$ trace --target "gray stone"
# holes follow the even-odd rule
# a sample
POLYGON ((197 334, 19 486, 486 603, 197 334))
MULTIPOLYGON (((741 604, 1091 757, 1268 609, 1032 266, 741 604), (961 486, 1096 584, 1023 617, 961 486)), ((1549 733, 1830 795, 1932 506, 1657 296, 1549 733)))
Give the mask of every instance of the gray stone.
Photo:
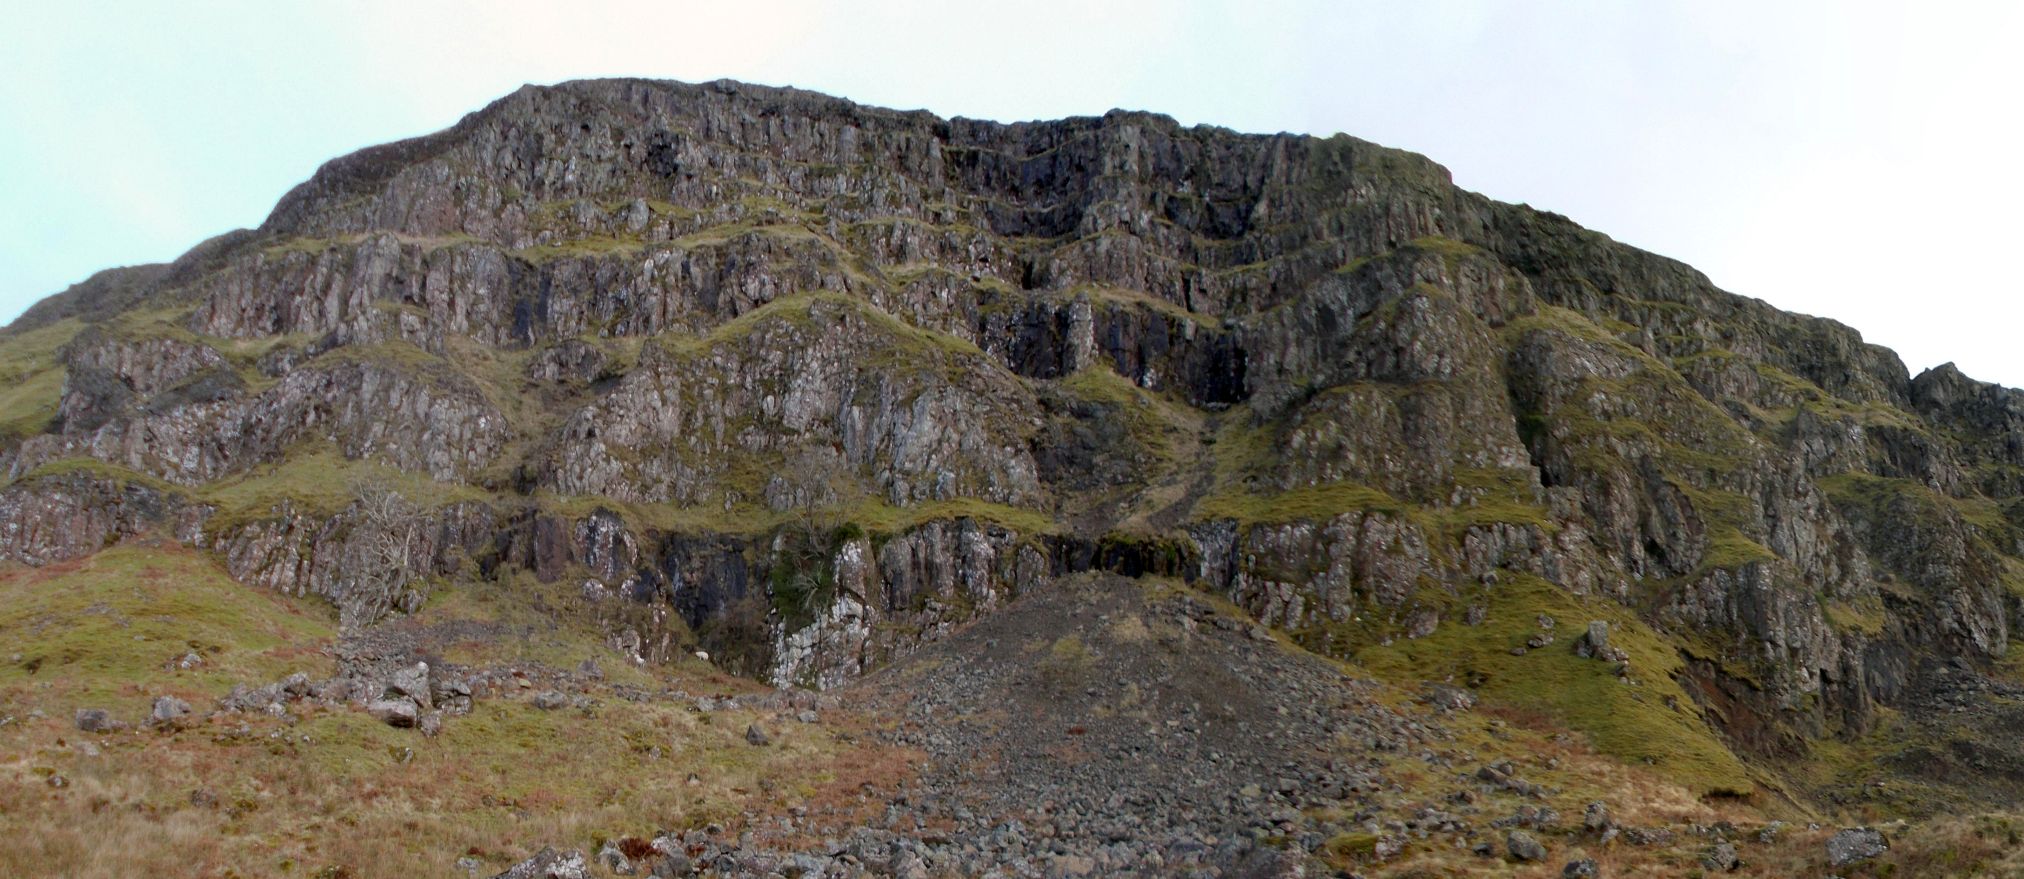
POLYGON ((74 721, 76 726, 80 731, 95 733, 110 733, 126 729, 126 724, 111 717, 109 713, 102 709, 79 709, 75 712, 74 721))
POLYGON ((407 728, 415 726, 420 714, 419 707, 409 698, 373 700, 366 707, 367 712, 375 719, 394 727, 407 728))
POLYGON ((558 710, 567 707, 570 703, 569 697, 558 691, 549 690, 536 694, 533 698, 532 703, 536 708, 546 711, 558 710))
POLYGON ((1587 830, 1593 832, 1600 832, 1612 827, 1612 821, 1606 804, 1601 801, 1592 801, 1585 806, 1583 816, 1583 827, 1587 830))
POLYGON ((1408 617, 1406 633, 1408 638, 1416 639, 1430 636, 1437 630, 1439 622, 1439 613, 1429 608, 1421 608, 1408 617))
POLYGON ((1518 830, 1511 830, 1506 837, 1506 850, 1513 859, 1523 862, 1535 862, 1544 860, 1547 856, 1546 848, 1534 837, 1528 833, 1518 830))
POLYGON ((404 696, 412 700, 424 710, 432 707, 432 698, 429 684, 430 668, 426 662, 418 662, 413 665, 396 670, 388 678, 386 689, 391 695, 404 696))
POLYGON ((1443 711, 1463 711, 1473 708, 1477 701, 1473 694, 1461 688, 1443 684, 1434 684, 1427 687, 1427 699, 1430 704, 1443 711))
POLYGON ((160 696, 155 699, 150 712, 149 723, 156 726, 166 726, 178 724, 191 713, 191 708, 187 702, 172 696, 160 696))
POLYGON ((551 848, 545 847, 532 857, 491 878, 494 879, 591 879, 591 875, 584 857, 580 851, 560 853, 551 848))
POLYGON ((1576 652, 1583 657, 1602 656, 1604 651, 1609 648, 1609 625, 1607 621, 1597 620, 1588 623, 1586 631, 1576 645, 1576 652))
POLYGON ((632 860, 626 856, 615 840, 608 840, 598 849, 596 861, 613 874, 624 876, 634 875, 636 868, 632 860))
POLYGON ((671 879, 689 875, 693 869, 693 861, 685 851, 677 850, 667 851, 654 863, 653 874, 656 879, 671 879))
POLYGON ((756 723, 751 723, 745 733, 745 738, 748 744, 755 746, 765 746, 770 744, 770 736, 756 723))
POLYGON ((1597 862, 1591 858, 1584 858, 1567 862, 1562 871, 1562 879, 1599 879, 1601 874, 1597 862))
POLYGON ((1825 845, 1827 855, 1831 866, 1839 867, 1880 856, 1888 851, 1889 844, 1880 831, 1869 827, 1858 827, 1841 830, 1828 839, 1825 845))
POLYGON ((1786 826, 1786 822, 1774 820, 1765 825, 1757 834, 1757 838, 1760 843, 1770 844, 1776 841, 1786 826))
POLYGON ((1740 859, 1736 848, 1731 842, 1721 841, 1710 847, 1703 856, 1702 863, 1706 869, 1721 872, 1728 872, 1736 870, 1740 867, 1740 859))

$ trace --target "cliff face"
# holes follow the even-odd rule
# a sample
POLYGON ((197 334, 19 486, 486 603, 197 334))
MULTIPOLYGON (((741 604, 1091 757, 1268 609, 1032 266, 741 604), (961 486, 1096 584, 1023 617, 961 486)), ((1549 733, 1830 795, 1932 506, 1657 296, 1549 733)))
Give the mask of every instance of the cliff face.
POLYGON ((1723 293, 1690 267, 1620 245, 1556 216, 1463 192, 1430 160, 1348 138, 1243 135, 1140 113, 1007 125, 869 108, 806 92, 732 84, 594 81, 519 90, 441 133, 338 158, 284 198, 261 228, 211 241, 173 265, 105 273, 42 304, 7 332, 0 557, 42 565, 151 529, 217 553, 245 584, 329 596, 361 624, 399 609, 429 582, 525 571, 582 584, 620 644, 647 660, 698 645, 743 671, 785 684, 836 685, 1062 573, 1093 568, 1187 578, 1311 647, 1410 679, 1444 679, 1580 717, 1562 698, 1602 699, 1626 726, 1590 730, 1606 750, 1649 759, 1714 791, 1752 787, 1734 756, 1794 753, 1815 737, 1861 733, 1931 660, 1985 668, 2005 656, 2023 588, 2024 396, 1941 368, 1917 377, 1848 327, 1723 293), (395 523, 399 570, 367 576, 389 527, 354 498, 370 482, 428 514, 395 523), (1565 629, 1607 620, 1611 650, 1574 650, 1565 629), (1561 673, 1610 683, 1588 695, 1533 692, 1561 673))

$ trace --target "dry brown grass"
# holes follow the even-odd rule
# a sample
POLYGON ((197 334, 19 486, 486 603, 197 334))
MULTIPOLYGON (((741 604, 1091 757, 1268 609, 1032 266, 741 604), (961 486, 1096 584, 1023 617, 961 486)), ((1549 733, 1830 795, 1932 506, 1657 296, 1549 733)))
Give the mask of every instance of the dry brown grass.
POLYGON ((469 717, 452 719, 437 740, 386 727, 344 709, 312 713, 294 726, 262 718, 240 735, 235 717, 175 733, 138 732, 98 737, 100 754, 85 753, 82 736, 55 719, 14 725, 0 737, 0 876, 157 876, 302 875, 338 866, 360 877, 452 875, 455 859, 469 852, 497 870, 544 844, 591 847, 595 841, 718 822, 735 827, 744 810, 778 814, 797 804, 841 819, 865 813, 912 761, 902 752, 843 741, 842 729, 741 712, 700 715, 680 705, 614 703, 592 718, 573 711, 544 712, 519 702, 487 701, 469 717), (772 731, 771 747, 748 746, 741 733, 755 719, 772 731))
MULTIPOLYGON (((1365 875, 1398 879, 1432 879, 1436 877, 1558 877, 1568 860, 1595 858, 1602 876, 1662 879, 1706 879, 1718 875, 1780 879, 1791 877, 1839 875, 1848 879, 1884 879, 1888 877, 2024 877, 2024 815, 2004 813, 1941 817, 1915 824, 1900 822, 1879 825, 1891 843, 1891 851, 1875 860, 1830 869, 1824 844, 1837 830, 1855 823, 1793 818, 1789 803, 1763 805, 1730 798, 1699 798, 1653 771, 1623 764, 1597 752, 1574 736, 1532 726, 1533 720, 1507 711, 1488 716, 1450 715, 1462 745, 1483 762, 1511 759, 1521 776, 1547 786, 1552 792, 1542 802, 1496 793, 1481 801, 1485 818, 1508 814, 1521 803, 1550 806, 1561 813, 1564 832, 1535 832, 1550 851, 1545 863, 1522 865, 1503 859, 1503 832, 1486 830, 1478 837, 1493 842, 1499 858, 1484 858, 1448 841, 1416 841, 1389 863, 1359 865, 1365 875), (1572 832, 1588 800, 1605 801, 1618 824, 1674 830, 1679 836, 1670 845, 1639 848, 1620 838, 1605 847, 1591 834, 1572 832), (1693 827, 1711 828, 1728 824, 1727 839, 1737 845, 1743 863, 1736 873, 1716 874, 1701 864, 1715 837, 1695 833, 1693 827), (1790 822, 1766 841, 1758 834, 1776 817, 1790 822)), ((1438 794, 1442 772, 1411 767, 1411 758, 1401 758, 1391 773, 1407 790, 1438 794)))
POLYGON ((1437 749, 1453 763, 1431 767, 1412 753, 1388 759, 1385 777, 1425 804, 1443 810, 1476 808, 1477 839, 1491 842, 1498 857, 1485 858, 1471 852, 1474 840, 1462 844, 1447 836, 1411 841, 1400 855, 1384 863, 1360 863, 1364 875, 1418 879, 1438 877, 1559 877, 1567 861, 1594 857, 1606 877, 1630 876, 1680 879, 1703 876, 1700 859, 1710 840, 1685 834, 1672 846, 1639 849, 1619 840, 1603 847, 1593 835, 1575 832, 1587 803, 1602 800, 1618 824, 1650 828, 1681 828, 1727 821, 1739 828, 1736 838, 1752 835, 1771 819, 1752 804, 1730 799, 1703 799, 1653 769, 1628 765, 1600 753, 1580 737, 1558 730, 1541 713, 1496 708, 1443 716, 1438 720, 1455 735, 1453 742, 1437 749), (1546 863, 1519 864, 1504 858, 1504 831, 1487 827, 1490 820, 1512 814, 1522 805, 1551 807, 1561 814, 1561 832, 1533 831, 1550 852, 1546 863), (1480 765, 1509 760, 1520 777, 1543 786, 1550 792, 1540 800, 1505 792, 1481 793, 1473 807, 1461 807, 1446 799, 1447 793, 1476 786, 1455 779, 1480 765))
MULTIPOLYGON (((107 703, 132 720, 153 692, 179 692, 204 709, 236 679, 271 680, 292 669, 328 674, 328 625, 302 605, 246 591, 219 576, 202 556, 172 548, 139 546, 37 571, 0 572, 0 636, 25 658, 0 673, 0 746, 0 876, 464 876, 453 863, 468 854, 493 873, 543 845, 591 849, 603 838, 635 838, 719 821, 735 833, 744 814, 777 815, 801 806, 809 821, 770 841, 801 846, 878 818, 898 781, 911 775, 921 754, 872 744, 875 718, 831 711, 819 725, 748 712, 697 713, 683 703, 603 701, 594 712, 542 712, 520 701, 488 700, 433 739, 383 726, 351 710, 306 708, 294 722, 262 717, 217 718, 179 731, 83 736, 69 722, 74 708, 107 703), (195 640, 210 658, 200 672, 171 671, 162 664, 195 640), (746 745, 742 731, 756 719, 774 738, 768 748, 746 745)), ((1475 766, 1505 759, 1550 793, 1541 801, 1501 792, 1478 796, 1472 820, 1501 851, 1503 834, 1486 825, 1523 804, 1551 806, 1573 828, 1588 801, 1604 800, 1619 823, 1680 831, 1670 846, 1643 848, 1569 832, 1539 833, 1551 856, 1536 866, 1480 857, 1450 839, 1413 840, 1389 863, 1355 863, 1367 876, 1556 876, 1570 858, 1594 857, 1606 876, 1702 877, 1701 857, 1712 840, 1687 829, 1727 822, 1744 858, 1743 877, 1827 875, 1823 843, 1838 825, 1811 829, 1777 800, 1703 799, 1653 768, 1622 763, 1554 725, 1547 715, 1508 706, 1431 718, 1455 735, 1432 745, 1447 761, 1429 764, 1418 750, 1382 756, 1382 773, 1406 799, 1443 809, 1475 766), (1774 816, 1795 822, 1769 843, 1756 834, 1774 816)), ((1887 829, 1894 849, 1879 860, 1838 870, 1847 877, 2024 876, 2024 817, 1982 814, 1887 829)), ((562 625, 507 644, 460 645, 471 658, 564 664, 600 648, 584 633, 562 625)), ((702 668, 618 669, 612 680, 654 691, 666 685, 694 692, 745 692, 755 685, 702 668)), ((523 630, 529 609, 452 591, 422 617, 483 619, 523 630)), ((1091 648, 1073 635, 1030 643, 1034 663, 1066 678, 1086 671, 1091 648)), ((1119 617, 1105 631, 1120 644, 1158 635, 1139 617, 1119 617)), ((979 776, 1018 770, 988 748, 968 767, 979 776)), ((1416 711, 1405 690, 1374 687, 1370 699, 1416 711)), ((1338 855, 1351 860, 1369 855, 1362 839, 1346 841, 1338 855)), ((1067 763, 1084 758, 1072 739, 1051 756, 1067 763)), ((1008 718, 984 714, 967 720, 992 725, 1008 718)))
MULTIPOLYGON (((685 702, 626 702, 600 689, 594 711, 542 711, 518 700, 482 699, 469 716, 450 718, 437 739, 385 726, 356 711, 297 703, 298 718, 224 714, 177 730, 90 735, 74 729, 75 709, 105 706, 130 723, 143 717, 150 695, 175 692, 204 712, 236 682, 264 683, 294 671, 329 676, 327 608, 282 600, 232 583, 204 556, 174 547, 127 546, 65 565, 0 573, 0 652, 23 654, 0 670, 0 759, 0 877, 459 876, 454 861, 468 854, 481 859, 486 876, 546 845, 592 849, 598 841, 720 823, 735 833, 744 813, 781 814, 798 805, 837 824, 866 819, 917 757, 872 743, 863 721, 843 712, 809 725, 767 711, 696 712, 685 702), (175 670, 164 662, 194 648, 207 658, 197 671, 175 670), (751 747, 742 733, 755 720, 769 729, 772 745, 751 747)), ((583 630, 556 626, 485 652, 559 664, 598 655, 616 684, 722 695, 760 690, 758 685, 689 666, 630 668, 583 630)), ((521 622, 514 607, 463 607, 450 600, 426 616, 483 610, 502 621, 521 622)))

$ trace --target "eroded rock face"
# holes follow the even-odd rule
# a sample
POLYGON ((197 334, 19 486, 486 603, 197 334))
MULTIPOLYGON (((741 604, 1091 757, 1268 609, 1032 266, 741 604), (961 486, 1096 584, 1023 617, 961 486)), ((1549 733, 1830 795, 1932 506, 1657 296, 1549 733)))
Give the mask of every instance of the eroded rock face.
POLYGON ((1424 638, 1472 621, 1509 577, 1536 578, 1585 602, 1613 602, 1695 652, 1684 676, 1745 745, 1862 728, 1875 705, 1900 698, 1915 657, 1938 654, 1980 664, 2007 652, 2023 529, 2009 509, 2024 492, 2024 397, 1942 367, 1919 376, 1848 328, 1721 292, 1690 267, 1612 242, 1556 216, 1458 191, 1436 163, 1346 137, 1247 136, 1134 112, 1017 126, 888 111, 790 89, 614 80, 521 89, 441 133, 336 159, 286 197, 261 228, 209 241, 172 265, 104 273, 29 313, 23 328, 81 325, 45 367, 64 373, 48 419, 0 446, 0 557, 41 565, 152 530, 213 551, 243 583, 328 598, 361 619, 401 611, 428 577, 572 579, 621 651, 649 662, 701 647, 726 665, 783 684, 836 685, 1072 569, 1187 576, 1287 632, 1353 629, 1367 639, 1424 638), (374 577, 358 507, 257 490, 310 461, 401 473, 421 515, 374 577))
POLYGON ((705 351, 690 355, 650 351, 640 366, 565 426, 551 480, 559 492, 688 505, 751 502, 761 489, 731 470, 745 460, 780 461, 802 448, 834 449, 865 486, 894 505, 968 497, 1012 505, 1036 503, 1042 494, 1025 438, 1035 428, 1030 392, 982 367, 982 357, 942 348, 850 302, 820 299, 764 313, 742 334, 711 341, 705 351))
POLYGON ((323 596, 353 618, 369 622, 394 609, 417 604, 423 596, 408 587, 428 576, 452 576, 497 540, 500 529, 495 510, 486 504, 452 504, 435 510, 426 520, 404 524, 397 539, 405 544, 400 570, 380 571, 388 558, 377 541, 382 539, 357 504, 330 516, 311 515, 284 501, 264 519, 212 529, 210 548, 218 554, 226 570, 240 582, 289 594, 323 596))
POLYGON ((278 460, 299 443, 321 439, 334 441, 345 457, 371 459, 447 481, 471 477, 499 452, 508 434, 506 420, 472 387, 455 376, 423 377, 363 354, 292 371, 265 391, 145 406, 132 417, 111 420, 88 432, 41 435, 23 442, 12 468, 17 475, 47 461, 70 457, 90 457, 175 483, 195 485, 278 460))
POLYGON ((127 340, 114 337, 94 326, 76 335, 64 350, 65 382, 57 417, 62 432, 87 432, 123 415, 130 415, 142 403, 158 409, 230 396, 240 390, 243 383, 217 351, 207 345, 175 338, 127 340))
MULTIPOLYGON (((1416 525, 1382 513, 1348 513, 1323 522, 1303 521, 1250 527, 1238 538, 1230 540, 1220 559, 1207 560, 1209 582, 1222 584, 1236 602, 1254 611, 1261 621, 1291 630, 1322 620, 1343 621, 1362 609, 1397 612, 1414 599, 1423 577, 1439 582, 1442 576, 1430 551, 1427 537, 1416 525)), ((1211 532, 1197 540, 1213 548, 1224 542, 1211 532)))
POLYGON ((172 492, 136 482, 79 471, 16 480, 0 490, 0 559, 38 565, 86 556, 122 539, 151 531, 166 533, 191 544, 200 539, 209 508, 189 503, 172 492))

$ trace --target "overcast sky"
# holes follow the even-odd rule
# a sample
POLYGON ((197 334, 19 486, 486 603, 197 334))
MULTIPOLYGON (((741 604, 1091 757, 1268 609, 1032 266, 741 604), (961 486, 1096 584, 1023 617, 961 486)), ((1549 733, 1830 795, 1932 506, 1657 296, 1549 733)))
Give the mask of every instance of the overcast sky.
POLYGON ((363 146, 436 130, 523 83, 607 75, 746 80, 816 89, 868 103, 998 120, 1049 118, 1131 107, 1243 130, 1349 134, 1433 156, 1466 188, 1556 211, 1619 239, 1696 265, 1726 289, 1846 322, 1899 352, 1913 372, 1952 359, 1976 377, 2024 386, 2024 347, 2012 341, 2024 303, 2019 267, 2024 181, 2019 122, 2024 94, 2024 4, 1684 2, 1113 2, 921 3, 675 2, 532 4, 485 2, 22 3, 9 11, 0 56, 0 321, 104 266, 168 260, 207 236, 260 222, 278 197, 328 159, 363 146))

